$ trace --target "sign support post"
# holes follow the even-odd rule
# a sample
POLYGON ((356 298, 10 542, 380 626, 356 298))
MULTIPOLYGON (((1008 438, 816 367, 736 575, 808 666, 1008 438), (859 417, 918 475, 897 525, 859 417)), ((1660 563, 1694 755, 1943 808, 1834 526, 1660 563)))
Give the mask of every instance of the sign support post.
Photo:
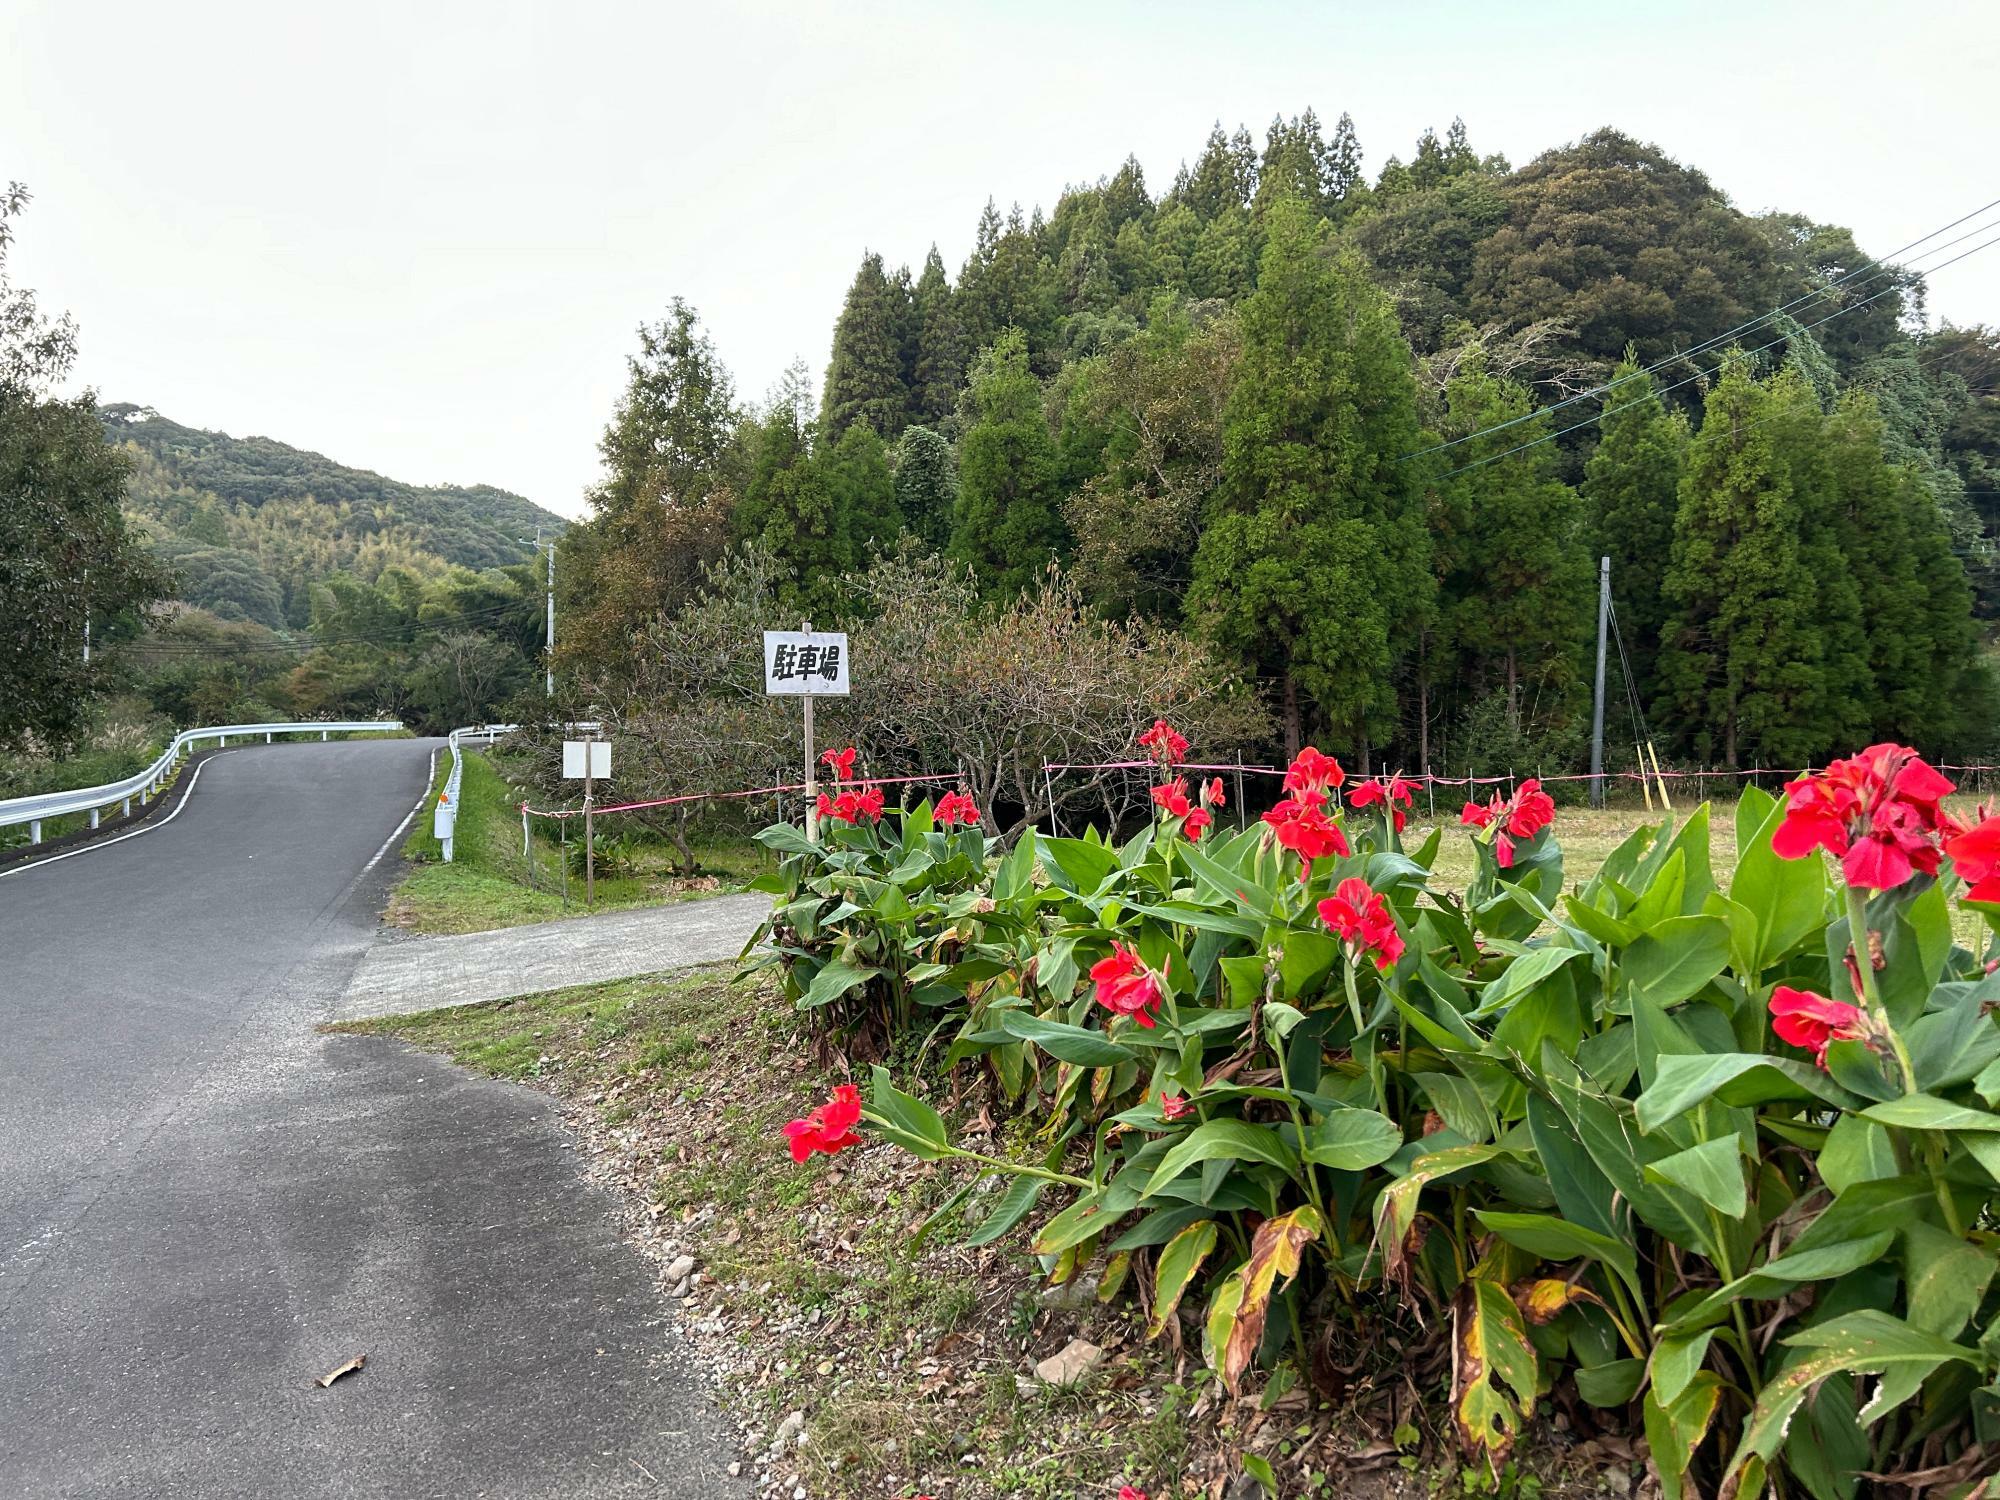
MULTIPOLYGON (((803 723, 805 770, 805 827, 808 843, 818 842, 818 830, 813 695, 809 692, 803 696, 803 723)), ((802 621, 801 634, 811 635, 812 630, 811 621, 802 621)))
MULTIPOLYGON (((594 781, 592 760, 595 752, 588 747, 585 756, 585 788, 584 805, 586 861, 586 909, 594 909, 594 781)), ((596 731, 592 730, 585 741, 587 747, 596 745, 596 731)))
MULTIPOLYGON (((586 867, 586 903, 594 907, 594 802, 595 780, 611 776, 611 744, 599 739, 597 727, 593 725, 583 740, 565 740, 563 746, 563 775, 566 780, 584 780, 584 815, 586 867)), ((526 840, 526 816, 524 811, 524 848, 526 840)), ((559 821, 560 826, 566 833, 567 821, 559 821)))

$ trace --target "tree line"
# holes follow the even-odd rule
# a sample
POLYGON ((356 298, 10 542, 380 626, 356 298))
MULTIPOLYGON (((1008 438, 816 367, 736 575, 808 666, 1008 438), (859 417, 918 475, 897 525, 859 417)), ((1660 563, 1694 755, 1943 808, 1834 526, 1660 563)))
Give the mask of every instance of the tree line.
POLYGON ((601 699, 633 688, 632 642, 652 623, 698 607, 727 557, 767 557, 774 609, 823 621, 869 619, 863 574, 910 549, 942 555, 995 611, 1061 577, 1100 616, 1183 637, 1231 669, 1268 716, 1273 749, 1319 738, 1381 762, 1455 770, 1573 763, 1585 752, 1598 555, 1609 555, 1629 693, 1613 668, 1615 738, 1653 732, 1664 749, 1739 766, 1804 764, 1871 737, 1913 740, 1940 754, 1977 753, 1991 740, 1994 700, 1977 622, 1995 600, 1988 537, 2000 450, 2000 334, 1924 326, 1921 271, 1871 261, 1845 229, 1789 215, 1743 215, 1700 173, 1608 129, 1517 169, 1473 150, 1461 123, 1366 177, 1351 120, 1326 131, 1312 113, 1274 122, 1263 143, 1218 129, 1157 200, 1135 162, 1027 217, 989 205, 955 279, 934 247, 917 276, 865 254, 839 313, 821 392, 797 364, 763 402, 744 404, 695 310, 678 300, 642 336, 602 448, 607 474, 562 550, 567 672, 601 699))

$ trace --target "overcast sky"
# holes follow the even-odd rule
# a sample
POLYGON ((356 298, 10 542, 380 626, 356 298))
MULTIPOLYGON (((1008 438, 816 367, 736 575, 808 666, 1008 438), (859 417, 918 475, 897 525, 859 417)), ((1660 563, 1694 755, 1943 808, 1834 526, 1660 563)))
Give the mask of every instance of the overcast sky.
MULTIPOLYGON (((1370 170, 1463 114, 1476 148, 1517 162, 1609 122, 1702 168, 1745 210, 1781 208, 1852 226, 1870 254, 1889 251, 2000 195, 1993 139, 2000 25, 1992 0, 1669 3, 1177 3, 671 3, 256 3, 0 0, 0 178, 26 181, 37 198, 20 225, 13 273, 82 326, 81 378, 107 399, 151 404, 184 424, 270 436, 413 482, 491 482, 576 515, 636 327, 678 293, 696 304, 745 396, 760 397, 795 356, 823 374, 834 315, 864 248, 917 265, 934 239, 955 274, 985 198, 1051 206, 1065 183, 1097 179, 1135 152, 1157 194, 1217 119, 1261 132, 1274 113, 1353 114, 1370 170)), ((2000 322, 2000 247, 1937 276, 1931 309, 1957 322, 2000 322)))

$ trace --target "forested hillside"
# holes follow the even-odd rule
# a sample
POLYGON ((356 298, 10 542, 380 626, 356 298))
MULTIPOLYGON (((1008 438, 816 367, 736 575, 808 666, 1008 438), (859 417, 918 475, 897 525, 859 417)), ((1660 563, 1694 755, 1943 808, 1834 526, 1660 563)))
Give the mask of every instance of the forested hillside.
MULTIPOLYGON (((1609 129, 1516 166, 1475 150, 1462 123, 1371 171, 1348 118, 1327 129, 1310 110, 1254 138, 1220 128, 1159 193, 1134 161, 1029 213, 989 203, 955 274, 935 248, 916 271, 865 252, 834 326, 831 361, 817 397, 802 363, 763 402, 740 403, 722 358, 684 302, 646 328, 603 446, 608 476, 563 547, 570 671, 600 700, 631 692, 634 634, 663 615, 691 634, 720 610, 867 622, 941 572, 920 559, 933 550, 968 572, 988 612, 1043 589, 1052 563, 1089 611, 1143 628, 1161 651, 1201 649, 1267 719, 1270 746, 1320 737, 1368 760, 1458 769, 1574 763, 1586 744, 1597 555, 1609 553, 1631 691, 1613 674, 1618 741, 1649 728, 1674 752, 1733 764, 1800 765, 1876 735, 1956 754, 1991 742, 1995 702, 1973 609, 1998 605, 1989 540, 2000 513, 2000 333, 1930 324, 1923 278, 1991 241, 1960 223, 1904 247, 1858 247, 1848 229, 1786 213, 1744 214, 1701 171, 1609 129)), ((915 760, 965 752, 904 737, 894 750, 915 760)), ((1975 205, 1938 205, 1940 226, 1975 205)))
POLYGON ((488 486, 417 486, 333 462, 324 456, 263 437, 241 437, 182 426, 150 408, 120 403, 99 411, 108 435, 132 459, 125 506, 139 529, 181 577, 180 597, 227 620, 247 620, 274 628, 308 626, 311 615, 310 587, 341 573, 372 584, 389 568, 402 568, 420 578, 436 577, 452 566, 479 571, 526 562, 537 530, 559 531, 563 521, 520 496, 488 486))

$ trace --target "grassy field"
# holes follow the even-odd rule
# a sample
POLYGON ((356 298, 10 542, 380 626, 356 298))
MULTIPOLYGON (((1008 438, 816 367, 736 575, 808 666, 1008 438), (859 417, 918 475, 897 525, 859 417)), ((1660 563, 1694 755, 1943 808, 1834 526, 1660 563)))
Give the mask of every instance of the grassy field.
MULTIPOLYGON (((519 804, 523 794, 509 784, 487 754, 466 754, 454 838, 454 860, 447 865, 432 830, 431 809, 449 773, 449 757, 441 754, 431 798, 404 842, 403 855, 413 866, 390 900, 384 920, 411 931, 435 934, 477 932, 576 915, 584 911, 584 881, 579 865, 565 871, 564 851, 552 821, 535 822, 533 859, 523 856, 519 804)), ((763 866, 764 850, 747 840, 694 845, 705 874, 694 877, 675 876, 668 868, 671 851, 658 844, 641 844, 632 851, 629 873, 606 874, 601 867, 596 884, 596 910, 668 903, 738 889, 763 866)), ((599 839, 616 837, 627 825, 606 817, 598 822, 599 839)), ((582 838, 580 823, 568 828, 572 842, 582 838)))

